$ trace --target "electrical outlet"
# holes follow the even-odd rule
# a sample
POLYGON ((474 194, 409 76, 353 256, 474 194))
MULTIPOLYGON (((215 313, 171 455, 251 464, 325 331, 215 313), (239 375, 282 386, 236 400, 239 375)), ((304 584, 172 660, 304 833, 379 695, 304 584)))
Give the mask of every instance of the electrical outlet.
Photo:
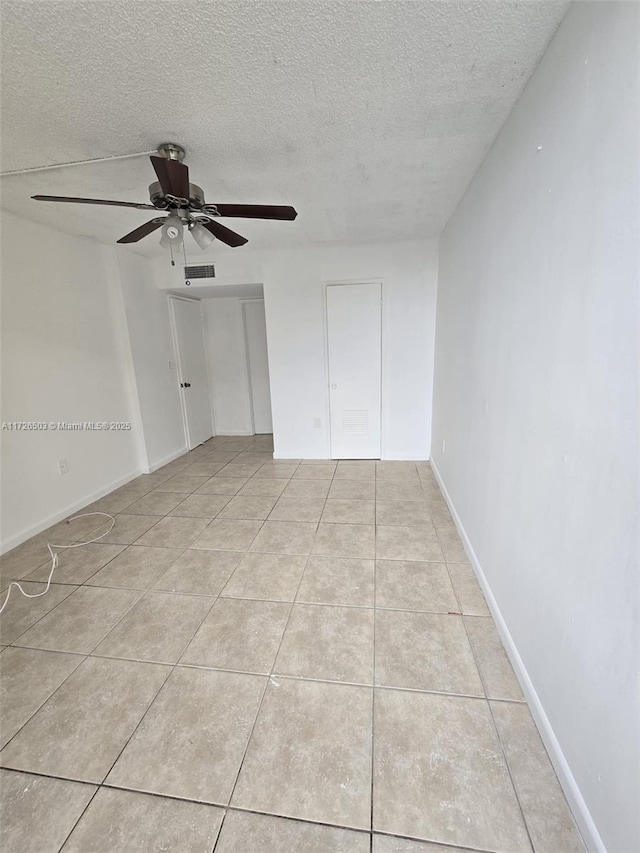
POLYGON ((443 439, 442 444, 442 453, 445 454, 446 452, 446 440, 443 439))
POLYGON ((67 459, 63 458, 58 460, 58 469, 60 475, 64 475, 69 472, 69 468, 67 459))
POLYGON ((320 418, 314 418, 314 428, 321 428, 322 423, 320 418))
POLYGON ((174 362, 171 360, 169 360, 168 365, 170 370, 173 370, 174 368, 174 362))

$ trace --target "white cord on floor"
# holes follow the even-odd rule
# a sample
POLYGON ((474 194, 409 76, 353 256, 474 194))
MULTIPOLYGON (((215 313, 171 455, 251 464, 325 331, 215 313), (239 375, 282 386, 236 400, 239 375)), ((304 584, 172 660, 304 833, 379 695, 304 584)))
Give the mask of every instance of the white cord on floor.
POLYGON ((9 585, 5 599, 0 609, 0 613, 2 613, 8 602, 13 587, 16 587, 22 595, 28 598, 35 598, 45 595, 49 590, 52 580, 53 574, 58 565, 58 553, 52 549, 57 549, 61 550, 79 547, 97 542, 111 531, 115 524, 115 518, 109 514, 104 512, 90 512, 77 515, 69 519, 69 522, 84 517, 96 515, 104 516, 112 521, 109 528, 98 536, 93 539, 66 545, 50 543, 46 543, 52 560, 51 569, 46 584, 45 590, 35 594, 31 594, 25 591, 19 582, 13 580, 9 585))

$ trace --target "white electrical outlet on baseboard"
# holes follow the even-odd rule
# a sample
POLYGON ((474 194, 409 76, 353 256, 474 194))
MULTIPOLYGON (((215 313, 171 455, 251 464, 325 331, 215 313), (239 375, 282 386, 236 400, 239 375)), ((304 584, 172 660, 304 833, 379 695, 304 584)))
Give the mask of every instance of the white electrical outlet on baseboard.
POLYGON ((66 475, 69 471, 68 461, 64 458, 58 460, 58 469, 60 475, 66 475))

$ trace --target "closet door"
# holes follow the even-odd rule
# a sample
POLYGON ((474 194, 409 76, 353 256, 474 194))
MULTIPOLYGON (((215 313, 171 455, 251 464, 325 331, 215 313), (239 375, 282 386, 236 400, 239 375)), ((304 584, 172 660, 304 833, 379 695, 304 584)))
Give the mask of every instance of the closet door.
POLYGON ((192 449, 210 438, 213 432, 203 327, 203 320, 200 301, 169 296, 169 302, 176 355, 187 446, 192 449))
POLYGON ((381 282, 327 285, 327 305, 331 453, 333 459, 379 459, 381 450, 381 282))

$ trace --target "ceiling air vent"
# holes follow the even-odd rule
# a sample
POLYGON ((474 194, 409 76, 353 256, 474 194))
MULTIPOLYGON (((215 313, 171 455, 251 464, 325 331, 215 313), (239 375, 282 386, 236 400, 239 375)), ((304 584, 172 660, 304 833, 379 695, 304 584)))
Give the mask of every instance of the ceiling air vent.
POLYGON ((189 265, 184 267, 185 284, 189 285, 193 279, 211 279, 215 277, 215 267, 212 265, 189 265))

